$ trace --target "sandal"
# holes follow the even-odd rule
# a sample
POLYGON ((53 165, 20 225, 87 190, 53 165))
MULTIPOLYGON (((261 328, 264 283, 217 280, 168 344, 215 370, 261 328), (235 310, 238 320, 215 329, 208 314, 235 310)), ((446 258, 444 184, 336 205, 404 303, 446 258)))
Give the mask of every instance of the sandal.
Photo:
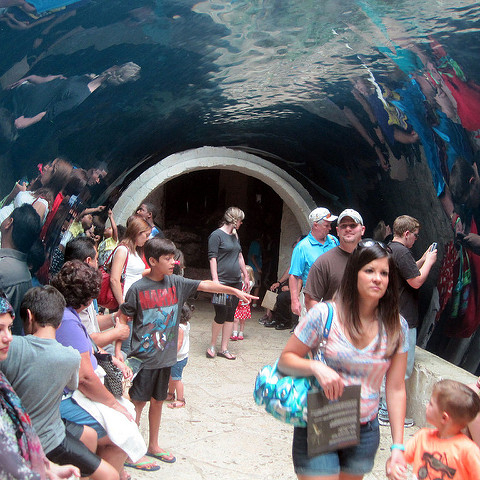
POLYGON ((175 393, 173 392, 168 392, 165 401, 170 402, 175 400, 175 393))
POLYGON ((176 457, 166 451, 164 451, 156 453, 152 453, 147 451, 146 455, 166 463, 173 463, 176 461, 176 457))
POLYGON ((176 408, 180 408, 185 407, 185 399, 178 399, 172 403, 168 405, 168 408, 172 408, 172 409, 176 408))
POLYGON ((214 348, 210 347, 206 350, 206 357, 212 359, 215 357, 215 352, 214 348))
POLYGON ((147 460, 146 461, 130 462, 125 461, 124 464, 127 467, 137 469, 139 470, 151 472, 159 470, 161 467, 157 464, 154 462, 147 460))
POLYGON ((217 356, 225 358, 229 360, 235 360, 236 358, 236 356, 231 353, 227 350, 223 350, 225 351, 218 352, 217 355, 217 356))

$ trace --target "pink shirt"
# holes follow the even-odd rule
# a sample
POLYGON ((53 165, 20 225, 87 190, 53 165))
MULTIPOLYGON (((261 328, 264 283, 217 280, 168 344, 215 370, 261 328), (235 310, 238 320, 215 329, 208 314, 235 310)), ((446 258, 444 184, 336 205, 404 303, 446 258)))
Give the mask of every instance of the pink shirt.
MULTIPOLYGON (((365 349, 358 349, 348 340, 338 319, 335 303, 332 303, 334 310, 331 327, 324 355, 326 364, 337 372, 342 378, 345 385, 361 385, 361 406, 360 419, 362 424, 375 418, 378 410, 380 391, 382 380, 391 363, 390 359, 384 357, 386 351, 387 339, 385 331, 382 332, 380 345, 378 348, 379 334, 365 349)), ((311 348, 314 359, 320 360, 320 352, 318 347, 323 335, 323 329, 328 313, 327 305, 322 302, 315 305, 301 320, 294 332, 298 339, 311 348)), ((403 338, 402 345, 398 348, 398 353, 408 352, 408 326, 406 321, 400 316, 403 338)))

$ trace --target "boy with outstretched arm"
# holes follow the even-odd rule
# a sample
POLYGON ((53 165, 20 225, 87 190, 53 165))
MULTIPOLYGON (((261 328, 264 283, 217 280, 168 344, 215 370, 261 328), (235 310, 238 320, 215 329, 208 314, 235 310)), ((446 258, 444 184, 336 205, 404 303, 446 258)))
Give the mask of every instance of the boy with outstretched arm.
MULTIPOLYGON (((434 385, 430 401, 426 408, 426 421, 436 428, 424 428, 419 431, 405 445, 392 445, 392 449, 396 448, 405 449, 405 462, 413 464, 413 472, 416 478, 420 479, 429 478, 447 478, 453 480, 478 480, 480 476, 480 449, 472 440, 461 432, 477 415, 480 410, 480 400, 477 394, 467 386, 454 380, 441 380, 434 385)), ((402 480, 407 478, 407 472, 406 467, 391 468, 389 459, 387 463, 387 475, 389 479, 402 480)))
MULTIPOLYGON (((149 439, 147 455, 171 464, 176 460, 174 456, 161 449, 158 444, 158 438, 163 402, 166 398, 167 394, 171 366, 176 363, 180 311, 188 297, 198 291, 235 295, 245 302, 258 298, 234 288, 209 280, 194 280, 173 274, 176 248, 173 242, 167 239, 155 237, 147 241, 144 247, 145 257, 151 269, 150 273, 132 285, 126 295, 125 301, 120 308, 120 322, 127 322, 129 316, 133 319, 130 357, 136 357, 142 361, 142 367, 134 379, 129 394, 136 410, 136 420, 139 424, 142 411, 146 403, 150 401, 149 414, 149 439)), ((116 352, 120 359, 120 342, 116 342, 116 352)))

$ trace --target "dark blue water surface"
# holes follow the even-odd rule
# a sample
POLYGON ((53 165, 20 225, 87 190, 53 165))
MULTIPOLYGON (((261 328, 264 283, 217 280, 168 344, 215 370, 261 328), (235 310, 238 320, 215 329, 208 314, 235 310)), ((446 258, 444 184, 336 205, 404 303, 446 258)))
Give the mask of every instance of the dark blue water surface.
MULTIPOLYGON (((9 109, 12 94, 7 85, 29 75, 61 74, 67 77, 101 72, 110 66, 131 61, 141 66, 141 78, 135 82, 97 90, 83 102, 60 114, 19 131, 18 138, 6 148, 17 176, 31 171, 32 166, 60 152, 83 166, 90 166, 100 159, 109 163, 111 172, 117 175, 143 156, 158 151, 161 155, 203 144, 244 145, 247 132, 253 146, 278 153, 289 161, 318 161, 318 151, 340 156, 359 148, 368 150, 368 143, 356 133, 349 143, 344 140, 351 121, 345 117, 344 106, 350 108, 363 123, 368 123, 366 110, 353 96, 359 78, 365 85, 365 97, 387 89, 401 91, 410 77, 429 75, 440 78, 454 71, 445 59, 457 66, 463 85, 479 82, 479 5, 464 1, 232 1, 96 1, 75 2, 58 11, 46 11, 36 20, 17 7, 10 7, 4 12, 0 26, 0 74, 4 105, 9 109)), ((461 123, 452 104, 443 107, 448 110, 452 121, 461 123)), ((429 106, 433 111, 439 106, 430 90, 429 106)))

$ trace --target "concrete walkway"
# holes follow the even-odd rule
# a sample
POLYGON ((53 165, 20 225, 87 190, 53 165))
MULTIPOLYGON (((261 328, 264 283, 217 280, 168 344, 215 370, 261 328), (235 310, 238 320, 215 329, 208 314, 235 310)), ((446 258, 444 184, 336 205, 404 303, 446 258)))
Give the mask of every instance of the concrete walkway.
MULTIPOLYGON (((207 359, 204 353, 209 343, 213 308, 208 301, 202 299, 192 302, 196 307, 191 323, 189 360, 184 372, 186 408, 171 409, 164 405, 159 445, 174 454, 178 458, 174 464, 162 463, 160 471, 147 473, 127 468, 133 479, 220 480, 296 480, 291 459, 291 445, 293 428, 273 418, 254 402, 252 394, 256 375, 263 365, 273 363, 279 355, 289 336, 289 331, 279 331, 259 325, 257 321, 263 313, 262 309, 254 311, 246 326, 245 341, 230 342, 229 349, 238 356, 234 362, 223 358, 207 359)), ((365 477, 366 480, 385 479, 385 463, 391 443, 389 428, 381 427, 382 438, 373 472, 365 477)), ((148 419, 145 411, 141 426, 144 438, 148 438, 148 419)), ((406 429, 406 440, 415 432, 415 428, 406 429)))

